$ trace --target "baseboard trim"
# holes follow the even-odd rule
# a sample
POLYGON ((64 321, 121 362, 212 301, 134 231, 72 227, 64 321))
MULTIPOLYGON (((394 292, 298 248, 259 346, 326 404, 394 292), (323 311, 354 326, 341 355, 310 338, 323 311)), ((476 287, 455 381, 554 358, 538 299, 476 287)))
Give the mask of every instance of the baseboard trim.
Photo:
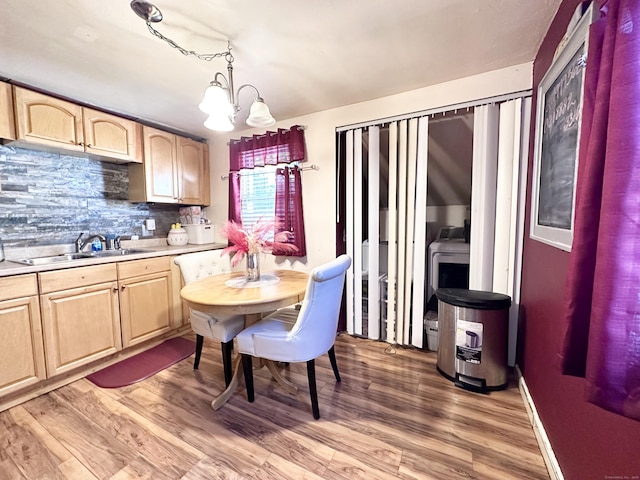
POLYGON ((536 438, 549 474, 551 480, 565 480, 549 440, 525 381, 521 371, 517 364, 515 368, 518 379, 518 385, 536 438))

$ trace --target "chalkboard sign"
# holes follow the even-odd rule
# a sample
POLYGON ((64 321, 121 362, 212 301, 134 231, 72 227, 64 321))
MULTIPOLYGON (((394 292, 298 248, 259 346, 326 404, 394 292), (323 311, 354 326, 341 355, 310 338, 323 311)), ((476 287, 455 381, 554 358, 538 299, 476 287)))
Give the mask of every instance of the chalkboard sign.
POLYGON ((583 68, 582 61, 585 49, 583 44, 545 93, 544 104, 539 185, 538 224, 567 230, 571 229, 574 189, 574 180, 576 168, 583 82, 583 68))
POLYGON ((585 68, 586 62, 588 28, 592 19, 592 6, 579 22, 566 45, 540 83, 538 90, 537 117, 535 142, 534 179, 531 224, 531 237, 566 250, 570 252, 573 235, 573 224, 575 201, 575 184, 577 169, 585 68))

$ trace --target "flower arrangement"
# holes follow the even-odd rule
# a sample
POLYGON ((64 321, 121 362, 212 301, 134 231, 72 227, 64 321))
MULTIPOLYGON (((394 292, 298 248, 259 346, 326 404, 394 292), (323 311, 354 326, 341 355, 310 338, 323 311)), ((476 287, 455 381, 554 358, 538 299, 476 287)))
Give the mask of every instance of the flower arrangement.
POLYGON ((298 251, 297 247, 287 242, 291 234, 287 231, 275 233, 278 222, 274 219, 267 220, 259 219, 250 230, 244 229, 242 225, 233 221, 228 221, 221 227, 221 232, 233 245, 226 247, 221 253, 231 255, 231 262, 232 266, 236 266, 247 254, 256 254, 266 252, 272 252, 274 248, 284 253, 294 253, 298 251), (273 235, 273 240, 268 239, 273 235))

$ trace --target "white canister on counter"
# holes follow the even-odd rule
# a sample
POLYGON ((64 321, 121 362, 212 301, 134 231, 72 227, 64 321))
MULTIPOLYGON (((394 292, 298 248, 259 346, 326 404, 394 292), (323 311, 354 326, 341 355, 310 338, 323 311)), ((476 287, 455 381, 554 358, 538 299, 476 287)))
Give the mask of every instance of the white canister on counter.
POLYGON ((167 241, 168 245, 174 246, 178 246, 187 245, 188 241, 188 235, 186 230, 179 225, 178 228, 173 228, 173 225, 169 232, 167 237, 167 241))

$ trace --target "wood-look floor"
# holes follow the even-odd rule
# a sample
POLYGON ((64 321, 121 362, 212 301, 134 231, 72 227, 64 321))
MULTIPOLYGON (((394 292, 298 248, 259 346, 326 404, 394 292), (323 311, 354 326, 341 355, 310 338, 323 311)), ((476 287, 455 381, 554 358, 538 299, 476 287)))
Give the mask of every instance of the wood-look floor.
POLYGON ((413 349, 390 348, 387 344, 340 335, 335 348, 343 382, 336 384, 327 355, 316 362, 321 420, 312 419, 304 364, 291 364, 284 376, 301 386, 298 395, 289 395, 270 378, 266 368, 255 372, 255 403, 247 403, 243 382, 228 404, 214 412, 209 402, 224 386, 219 345, 206 342, 199 371, 192 370, 193 356, 144 381, 119 389, 102 389, 83 379, 0 413, 0 479, 244 479, 508 479, 549 479, 515 380, 508 389, 486 395, 462 391, 435 371, 436 354, 413 349))

